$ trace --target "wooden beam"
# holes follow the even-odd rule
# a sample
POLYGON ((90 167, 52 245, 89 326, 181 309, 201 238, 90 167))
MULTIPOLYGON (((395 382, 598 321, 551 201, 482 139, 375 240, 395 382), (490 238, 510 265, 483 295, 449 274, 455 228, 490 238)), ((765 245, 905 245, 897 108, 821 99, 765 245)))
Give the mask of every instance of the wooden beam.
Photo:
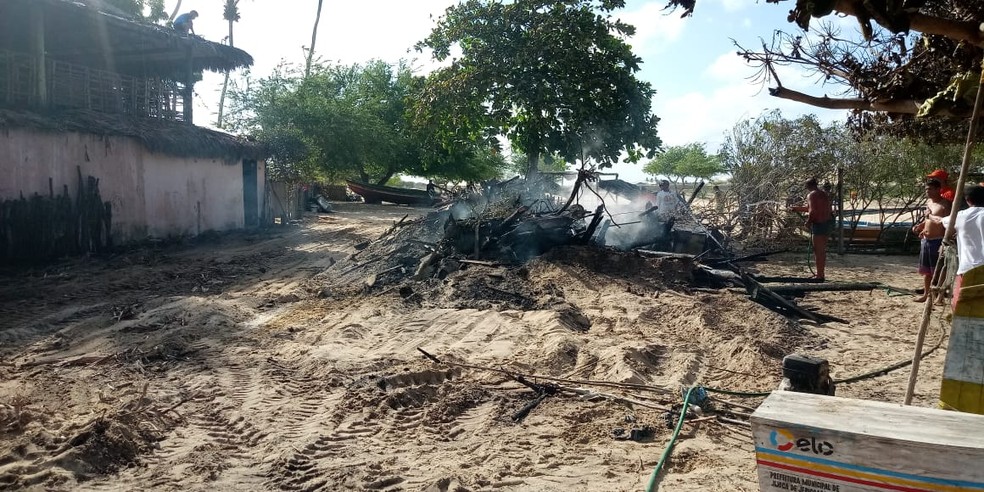
POLYGON ((41 4, 33 3, 30 9, 30 42, 31 54, 34 60, 35 68, 35 87, 34 92, 38 99, 38 104, 42 107, 46 107, 48 103, 46 64, 45 39, 45 29, 44 12, 41 4))
POLYGON ((193 49, 190 45, 187 50, 187 68, 185 76, 185 87, 183 97, 183 121, 189 124, 193 124, 193 98, 194 94, 193 63, 194 59, 193 54, 193 49))
MULTIPOLYGON (((144 61, 162 61, 184 62, 186 55, 172 48, 155 49, 134 51, 122 51, 116 48, 112 52, 112 57, 115 62, 120 63, 134 63, 144 61)), ((58 58, 78 64, 87 64, 93 60, 102 61, 105 55, 104 51, 80 50, 49 50, 48 54, 54 58, 58 58)))

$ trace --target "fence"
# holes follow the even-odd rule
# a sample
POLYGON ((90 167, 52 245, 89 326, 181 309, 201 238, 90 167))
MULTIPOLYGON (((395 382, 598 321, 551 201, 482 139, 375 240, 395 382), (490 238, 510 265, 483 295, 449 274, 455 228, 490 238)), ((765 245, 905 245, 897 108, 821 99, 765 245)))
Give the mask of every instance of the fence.
POLYGON ((110 203, 102 200, 99 190, 99 180, 91 176, 84 179, 78 167, 78 182, 74 198, 65 184, 60 194, 56 194, 53 184, 49 178, 49 191, 47 196, 34 194, 26 198, 22 196, 18 199, 0 201, 0 264, 9 263, 42 261, 67 255, 102 253, 112 247, 112 208, 110 203))
MULTIPOLYGON (((183 116, 183 84, 170 80, 151 78, 140 78, 50 59, 46 59, 45 69, 46 88, 48 97, 47 107, 55 109, 75 108, 91 110, 105 113, 122 114, 171 120, 181 120, 183 116)), ((36 87, 38 75, 34 56, 0 50, 0 106, 15 107, 41 107, 36 87)))

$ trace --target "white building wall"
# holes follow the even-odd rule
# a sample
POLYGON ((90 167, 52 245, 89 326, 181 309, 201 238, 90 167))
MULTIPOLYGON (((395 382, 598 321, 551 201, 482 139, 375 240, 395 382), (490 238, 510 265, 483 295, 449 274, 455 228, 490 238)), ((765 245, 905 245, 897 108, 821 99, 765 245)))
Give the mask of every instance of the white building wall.
MULTIPOLYGON (((244 226, 243 165, 239 159, 203 159, 174 157, 147 151, 138 140, 127 137, 111 137, 77 133, 53 133, 22 129, 0 129, 0 200, 18 198, 22 193, 26 198, 35 193, 48 195, 50 177, 57 196, 66 184, 72 197, 77 196, 79 167, 83 178, 91 176, 98 178, 101 198, 112 203, 114 241, 120 242, 178 235, 193 235, 210 230, 220 231, 240 228, 244 226)), ((264 169, 261 161, 257 165, 258 211, 262 207, 264 169)))

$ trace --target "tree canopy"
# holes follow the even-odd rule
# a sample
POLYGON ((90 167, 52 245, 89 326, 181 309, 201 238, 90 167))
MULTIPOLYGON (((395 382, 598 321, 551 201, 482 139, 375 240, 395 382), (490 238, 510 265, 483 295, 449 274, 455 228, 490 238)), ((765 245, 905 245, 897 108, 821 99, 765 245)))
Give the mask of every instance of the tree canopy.
POLYGON ((437 148, 426 127, 415 127, 407 118, 408 103, 414 99, 423 82, 404 64, 390 65, 380 60, 364 64, 346 65, 313 64, 308 75, 306 66, 281 65, 269 77, 248 81, 245 87, 231 89, 229 124, 233 130, 253 134, 273 152, 273 159, 286 176, 310 179, 319 178, 333 180, 356 178, 363 181, 384 184, 397 173, 458 180, 477 180, 497 176, 506 163, 491 147, 472 144, 437 148))
POLYGON ((657 117, 651 114, 652 86, 635 78, 641 61, 624 41, 635 29, 611 17, 614 10, 624 6, 624 0, 518 0, 507 3, 485 0, 467 0, 447 10, 429 36, 417 45, 418 50, 430 49, 437 60, 452 58, 450 66, 435 71, 427 80, 414 116, 420 126, 430 127, 444 145, 456 145, 463 141, 493 141, 496 135, 505 135, 515 149, 528 156, 527 174, 534 173, 541 154, 557 154, 569 162, 596 163, 600 167, 608 167, 624 154, 631 160, 652 156, 661 144, 656 132, 657 117), (451 56, 458 49, 461 57, 451 56))
POLYGON ((738 122, 727 135, 721 153, 724 165, 731 177, 731 190, 741 205, 765 201, 785 202, 789 197, 803 194, 803 182, 814 176, 822 183, 837 183, 837 166, 844 170, 843 182, 845 197, 851 208, 866 209, 870 206, 882 210, 898 207, 907 208, 923 197, 922 183, 927 173, 935 168, 952 169, 960 162, 962 146, 958 144, 932 145, 910 138, 871 134, 859 139, 845 123, 821 124, 813 115, 788 120, 775 110, 756 119, 738 122))
MULTIPOLYGON (((970 114, 984 50, 984 33, 978 27, 984 16, 984 2, 973 0, 770 0, 766 3, 791 2, 789 20, 805 31, 779 32, 759 48, 739 48, 739 54, 759 69, 760 80, 770 85, 771 95, 819 107, 852 111, 851 123, 855 131, 873 130, 901 136, 911 136, 932 141, 959 141, 966 136, 965 118, 970 114), (794 66, 813 71, 824 84, 831 84, 841 92, 836 97, 800 92, 782 85, 779 67, 794 66), (861 31, 856 34, 842 32, 829 23, 813 21, 836 14, 844 14, 857 19, 861 31)), ((682 8, 685 16, 693 13, 696 0, 669 0, 668 8, 682 8)))
POLYGON ((679 179, 684 180, 689 177, 705 179, 709 179, 715 175, 723 173, 725 170, 719 157, 715 155, 709 155, 706 151, 704 144, 700 143, 693 143, 686 145, 668 147, 643 167, 645 173, 657 176, 665 176, 675 181, 679 179))

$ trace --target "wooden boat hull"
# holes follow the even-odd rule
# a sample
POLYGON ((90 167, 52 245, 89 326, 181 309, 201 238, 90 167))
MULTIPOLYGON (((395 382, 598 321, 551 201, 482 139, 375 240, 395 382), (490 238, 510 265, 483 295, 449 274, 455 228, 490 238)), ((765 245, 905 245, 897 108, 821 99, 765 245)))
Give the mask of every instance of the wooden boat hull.
POLYGON ((349 188, 355 193, 363 197, 366 203, 377 203, 384 202, 408 205, 424 205, 428 206, 432 205, 435 201, 426 191, 375 185, 349 180, 346 182, 349 188))

